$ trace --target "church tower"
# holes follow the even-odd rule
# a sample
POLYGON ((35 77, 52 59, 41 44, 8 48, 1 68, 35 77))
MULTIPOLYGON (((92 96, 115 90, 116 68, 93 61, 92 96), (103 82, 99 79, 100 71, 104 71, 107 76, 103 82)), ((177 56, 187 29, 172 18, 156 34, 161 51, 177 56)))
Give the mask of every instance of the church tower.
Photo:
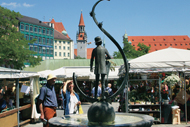
POLYGON ((84 23, 82 11, 81 12, 80 21, 79 22, 79 26, 78 24, 79 29, 76 35, 77 45, 77 56, 79 56, 83 58, 87 58, 87 35, 85 31, 85 24, 84 23))

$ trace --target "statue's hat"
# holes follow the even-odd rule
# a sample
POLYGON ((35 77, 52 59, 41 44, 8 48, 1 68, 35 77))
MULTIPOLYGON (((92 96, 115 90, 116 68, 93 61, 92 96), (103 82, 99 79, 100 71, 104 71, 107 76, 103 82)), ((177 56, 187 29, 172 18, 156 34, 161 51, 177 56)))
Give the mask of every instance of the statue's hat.
POLYGON ((102 42, 101 38, 98 36, 95 38, 95 42, 102 42))

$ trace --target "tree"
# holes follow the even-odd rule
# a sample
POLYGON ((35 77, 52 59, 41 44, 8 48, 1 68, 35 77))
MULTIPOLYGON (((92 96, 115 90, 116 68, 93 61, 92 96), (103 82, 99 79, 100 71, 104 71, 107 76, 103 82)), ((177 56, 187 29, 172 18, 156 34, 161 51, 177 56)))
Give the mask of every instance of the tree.
POLYGON ((34 56, 36 53, 33 51, 31 51, 30 52, 28 43, 32 44, 36 40, 30 40, 30 41, 25 39, 23 34, 18 31, 18 28, 19 22, 18 18, 23 16, 18 12, 15 12, 8 9, 4 8, 0 6, 0 46, 0 66, 3 65, 10 65, 14 67, 12 68, 18 69, 22 69, 25 67, 24 63, 27 62, 32 66, 38 65, 40 63, 41 59, 39 56, 34 56))
POLYGON ((75 59, 87 59, 79 56, 76 56, 75 59))
MULTIPOLYGON (((142 43, 143 44, 140 43, 136 46, 138 46, 137 50, 135 50, 135 47, 134 47, 129 43, 128 42, 126 39, 123 43, 124 43, 123 51, 126 57, 129 58, 135 58, 143 55, 148 53, 150 49, 150 45, 149 47, 145 45, 142 43)), ((122 58, 122 56, 120 52, 114 52, 113 57, 116 58, 122 58)))

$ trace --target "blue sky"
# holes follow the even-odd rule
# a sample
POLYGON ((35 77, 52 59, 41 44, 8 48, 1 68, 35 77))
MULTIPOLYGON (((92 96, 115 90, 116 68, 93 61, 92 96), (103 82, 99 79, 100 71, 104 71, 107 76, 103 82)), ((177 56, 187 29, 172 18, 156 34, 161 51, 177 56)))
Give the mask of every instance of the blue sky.
MULTIPOLYGON (((190 0, 112 0, 108 1, 104 0, 96 7, 95 11, 98 22, 103 22, 103 28, 107 30, 118 42, 122 48, 123 46, 123 40, 122 36, 126 33, 130 36, 146 36, 169 35, 188 35, 190 38, 190 10, 189 6, 190 4, 190 0)), ((95 24, 93 20, 89 14, 91 12, 93 5, 98 1, 96 0, 48 0, 44 1, 40 0, 34 0, 30 1, 24 0, 1 0, 0 5, 16 12, 19 12, 23 15, 31 17, 36 18, 43 21, 48 21, 53 18, 57 22, 62 22, 65 28, 72 40, 76 43, 76 32, 78 31, 78 27, 81 11, 82 10, 85 25, 86 33, 87 31, 88 42, 93 42, 95 37, 99 36, 105 39, 106 47, 112 56, 114 51, 119 51, 116 47, 99 29, 95 24)), ((94 42, 90 45, 88 45, 88 48, 95 48, 94 42)))

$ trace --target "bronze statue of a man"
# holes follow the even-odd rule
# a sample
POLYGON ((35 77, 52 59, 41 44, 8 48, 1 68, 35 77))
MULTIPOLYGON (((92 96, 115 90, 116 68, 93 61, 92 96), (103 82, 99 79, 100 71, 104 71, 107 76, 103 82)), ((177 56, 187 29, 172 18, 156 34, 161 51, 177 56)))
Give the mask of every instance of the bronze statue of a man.
POLYGON ((105 48, 101 46, 102 42, 101 38, 98 36, 99 37, 95 37, 95 43, 97 46, 97 47, 93 49, 91 57, 90 67, 90 71, 93 72, 93 61, 95 57, 95 67, 94 74, 96 75, 95 90, 95 100, 97 97, 97 93, 99 78, 101 74, 102 91, 101 89, 102 95, 102 99, 104 99, 104 95, 105 83, 105 75, 107 74, 106 63, 106 59, 111 59, 111 55, 110 57, 109 53, 106 48, 105 48))

